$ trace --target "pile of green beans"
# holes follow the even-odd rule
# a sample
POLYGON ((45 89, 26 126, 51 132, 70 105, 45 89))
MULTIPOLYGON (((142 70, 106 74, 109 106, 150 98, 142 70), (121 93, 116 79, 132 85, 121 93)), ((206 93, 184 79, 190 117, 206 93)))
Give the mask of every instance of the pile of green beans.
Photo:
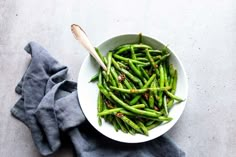
MULTIPOLYGON (((97 81, 97 85, 99 89, 97 102, 98 120, 99 125, 102 125, 102 118, 113 126, 116 131, 120 130, 125 133, 129 133, 133 135, 137 133, 143 134, 148 136, 148 131, 164 123, 171 121, 173 119, 167 115, 175 102, 183 101, 181 98, 175 95, 177 80, 177 71, 172 64, 169 64, 168 60, 170 53, 166 47, 160 50, 153 49, 152 46, 141 43, 137 43, 133 44, 126 44, 109 51, 106 56, 103 56, 100 51, 96 48, 98 55, 107 66, 107 70, 105 72, 100 66, 98 73, 89 80, 93 82, 97 81)), ((140 41, 142 41, 142 37, 140 35, 140 41)))

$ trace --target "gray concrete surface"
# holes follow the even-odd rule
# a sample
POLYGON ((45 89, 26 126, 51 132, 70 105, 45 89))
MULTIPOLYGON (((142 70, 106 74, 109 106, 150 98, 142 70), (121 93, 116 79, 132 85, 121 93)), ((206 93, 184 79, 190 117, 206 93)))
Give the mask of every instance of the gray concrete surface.
MULTIPOLYGON (((178 122, 167 134, 186 152, 189 157, 236 157, 236 98, 236 64, 235 60, 236 56, 236 1, 232 0, 210 0, 206 1, 200 0, 184 0, 172 1, 148 0, 132 1, 121 0, 116 2, 108 0, 93 1, 71 0, 37 0, 33 1, 21 0, 0 0, 0 101, 0 157, 40 157, 33 143, 28 129, 20 122, 12 117, 9 111, 19 97, 14 92, 14 87, 20 79, 30 59, 28 55, 24 52, 23 47, 31 40, 41 43, 45 47, 59 60, 70 68, 70 79, 76 80, 79 69, 82 62, 86 55, 84 50, 74 39, 70 31, 70 26, 73 22, 81 24, 95 45, 111 37, 119 34, 144 32, 143 34, 150 35, 169 45, 170 48, 175 51, 183 63, 186 69, 189 81, 189 94, 186 109, 178 122)), ((65 146, 52 157, 72 157, 72 152, 70 146, 65 146)))

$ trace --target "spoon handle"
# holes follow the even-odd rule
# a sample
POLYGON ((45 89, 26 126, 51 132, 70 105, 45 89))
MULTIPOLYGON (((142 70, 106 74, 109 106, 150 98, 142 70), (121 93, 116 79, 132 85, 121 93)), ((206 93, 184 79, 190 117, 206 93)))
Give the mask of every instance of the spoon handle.
POLYGON ((107 70, 107 67, 106 66, 100 58, 92 45, 87 36, 83 30, 80 26, 76 24, 72 24, 71 26, 71 30, 74 35, 74 36, 88 51, 95 59, 104 70, 107 70))

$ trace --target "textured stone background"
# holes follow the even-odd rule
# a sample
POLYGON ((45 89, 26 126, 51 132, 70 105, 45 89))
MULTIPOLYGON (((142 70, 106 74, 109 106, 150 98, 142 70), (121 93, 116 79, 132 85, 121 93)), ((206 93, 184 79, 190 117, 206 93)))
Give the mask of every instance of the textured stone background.
MULTIPOLYGON (((9 111, 19 97, 14 92, 14 87, 20 79, 28 64, 30 59, 23 49, 26 44, 30 41, 35 41, 40 43, 45 47, 59 60, 70 68, 69 74, 71 80, 76 80, 80 66, 87 53, 74 39, 70 31, 70 25, 73 23, 79 23, 86 31, 95 46, 109 38, 116 35, 128 33, 137 33, 142 32, 158 39, 164 43, 168 44, 171 49, 176 52, 179 57, 182 61, 186 69, 189 81, 189 95, 185 111, 180 119, 177 123, 167 134, 191 157, 236 157, 236 98, 236 64, 235 60, 236 56, 236 1, 232 0, 180 0, 176 1, 144 0, 137 1, 133 0, 120 0, 115 2, 108 0, 93 1, 71 0, 36 0, 32 1, 26 0, 0 0, 0 101, 0 157, 40 157, 32 141, 29 130, 21 123, 12 117, 9 111)), ((64 146, 59 152, 51 157, 73 157, 70 146, 64 146)))

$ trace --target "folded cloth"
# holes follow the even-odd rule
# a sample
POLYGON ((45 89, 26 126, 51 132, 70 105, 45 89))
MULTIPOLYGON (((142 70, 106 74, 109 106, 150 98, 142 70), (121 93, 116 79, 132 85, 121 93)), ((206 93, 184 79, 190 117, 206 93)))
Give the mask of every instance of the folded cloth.
POLYGON ((66 80, 66 77, 68 69, 66 66, 62 65, 49 54, 48 51, 35 42, 31 42, 24 48, 31 56, 31 61, 26 71, 21 80, 16 87, 15 92, 21 95, 21 98, 19 99, 11 110, 12 115, 27 125, 31 132, 33 140, 38 150, 42 155, 46 156, 51 154, 58 150, 61 145, 61 137, 65 135, 69 137, 74 147, 76 156, 83 157, 101 157, 99 156, 115 157, 184 157, 185 153, 178 148, 171 140, 164 136, 158 138, 149 142, 137 144, 126 144, 113 141, 104 136, 95 130, 86 120, 81 111, 77 95, 76 83, 71 81, 66 80))

